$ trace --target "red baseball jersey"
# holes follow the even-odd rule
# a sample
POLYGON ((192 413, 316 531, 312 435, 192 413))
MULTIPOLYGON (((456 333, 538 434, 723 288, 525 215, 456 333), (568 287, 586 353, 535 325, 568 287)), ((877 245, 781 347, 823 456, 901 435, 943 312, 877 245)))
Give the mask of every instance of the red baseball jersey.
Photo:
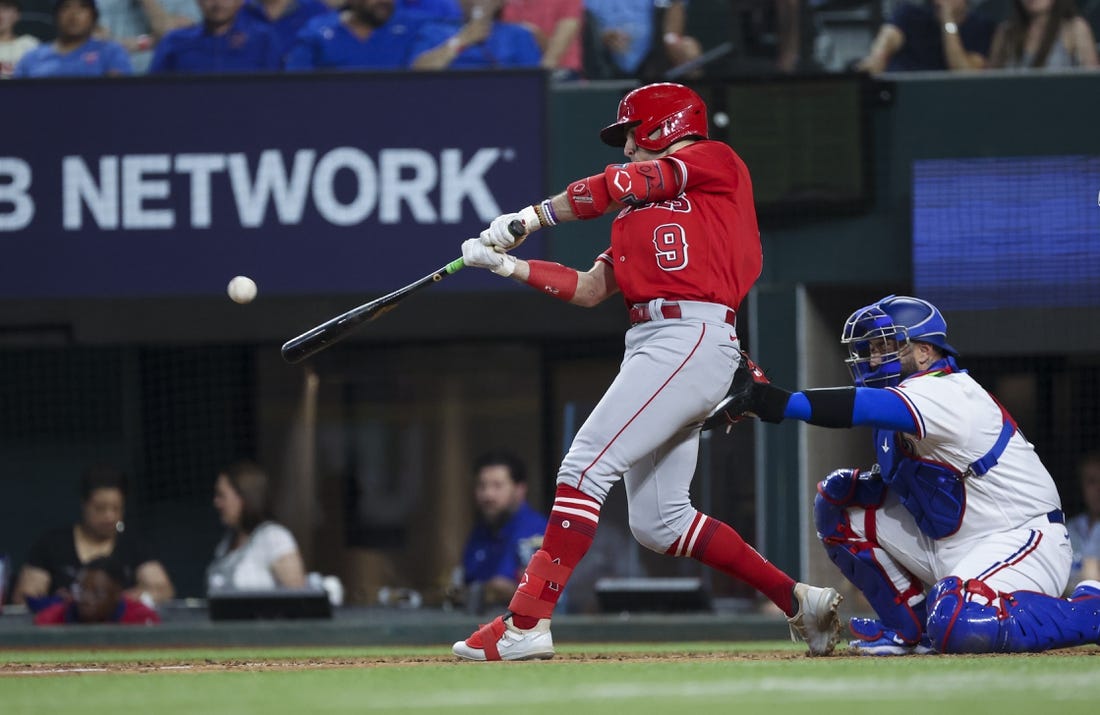
POLYGON ((725 143, 706 140, 693 143, 662 159, 673 163, 683 189, 677 198, 623 209, 612 223, 610 249, 598 257, 613 266, 616 281, 628 305, 643 303, 655 298, 718 303, 736 309, 760 274, 762 266, 762 251, 749 172, 741 158, 725 143))

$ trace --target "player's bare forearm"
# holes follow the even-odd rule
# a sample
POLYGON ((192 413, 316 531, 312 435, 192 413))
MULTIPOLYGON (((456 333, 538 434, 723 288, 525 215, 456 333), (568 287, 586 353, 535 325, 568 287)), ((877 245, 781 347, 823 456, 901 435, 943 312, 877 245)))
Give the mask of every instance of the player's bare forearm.
POLYGON ((543 267, 545 277, 532 281, 532 263, 517 257, 514 270, 510 277, 514 280, 563 299, 562 290, 573 290, 567 302, 583 307, 592 307, 618 292, 618 287, 612 270, 603 261, 597 261, 589 271, 585 272, 559 265, 540 262, 543 267), (552 266, 552 271, 549 275, 545 274, 546 266, 552 266))
POLYGON ((571 303, 585 307, 593 307, 619 291, 614 275, 614 271, 604 262, 598 260, 588 272, 578 272, 578 286, 571 303))

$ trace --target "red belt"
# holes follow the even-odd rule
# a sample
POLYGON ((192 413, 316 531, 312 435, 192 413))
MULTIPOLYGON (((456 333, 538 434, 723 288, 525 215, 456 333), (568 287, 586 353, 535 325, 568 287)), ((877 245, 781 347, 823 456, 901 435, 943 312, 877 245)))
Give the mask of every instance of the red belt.
MULTIPOLYGON (((653 320, 655 316, 651 313, 649 304, 640 304, 629 308, 629 318, 631 326, 653 320)), ((680 305, 675 302, 667 302, 660 305, 660 314, 665 319, 680 319, 684 316, 680 305)), ((736 311, 727 308, 723 321, 732 326, 736 326, 736 311)))

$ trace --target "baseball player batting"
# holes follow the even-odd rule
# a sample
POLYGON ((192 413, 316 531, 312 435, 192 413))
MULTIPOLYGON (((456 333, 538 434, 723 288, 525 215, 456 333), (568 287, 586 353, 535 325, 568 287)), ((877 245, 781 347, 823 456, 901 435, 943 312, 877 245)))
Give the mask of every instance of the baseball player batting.
POLYGON ((600 132, 603 142, 622 148, 628 161, 571 183, 565 191, 517 213, 500 216, 479 236, 462 244, 465 265, 485 268, 578 306, 591 307, 620 292, 631 318, 620 372, 577 434, 559 470, 555 498, 541 548, 528 564, 506 613, 452 647, 458 657, 476 661, 543 659, 555 654, 549 624, 557 601, 572 572, 591 545, 608 490, 620 479, 625 479, 631 532, 642 545, 659 553, 692 558, 757 588, 789 616, 793 635, 807 640, 812 655, 831 653, 839 634, 837 591, 795 582, 744 542, 731 527, 694 509, 688 492, 696 466, 701 423, 723 397, 740 359, 734 312, 761 272, 762 254, 748 169, 736 153, 723 143, 708 140, 707 108, 698 94, 681 85, 663 83, 635 89, 619 103, 617 121, 600 132), (518 244, 508 225, 519 219, 527 233, 566 221, 595 219, 614 212, 610 245, 585 272, 542 260, 524 261, 504 252, 518 244))
POLYGON ((733 391, 706 427, 752 413, 771 423, 794 418, 823 427, 872 426, 877 465, 873 470, 839 469, 819 483, 815 507, 816 529, 829 556, 847 578, 861 590, 875 610, 878 619, 851 618, 852 649, 867 655, 947 653, 1027 652, 1100 642, 1100 581, 1081 581, 1068 599, 1062 597, 1069 576, 1072 554, 1056 484, 1007 411, 956 363, 957 352, 947 343, 947 326, 939 311, 925 300, 903 296, 889 296, 851 314, 841 334, 856 387, 788 392, 768 383, 761 373, 735 375, 733 391))

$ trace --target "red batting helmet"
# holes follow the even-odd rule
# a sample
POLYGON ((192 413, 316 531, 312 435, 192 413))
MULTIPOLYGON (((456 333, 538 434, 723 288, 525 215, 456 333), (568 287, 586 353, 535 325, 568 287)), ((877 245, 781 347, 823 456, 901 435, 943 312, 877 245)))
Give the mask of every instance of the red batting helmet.
POLYGON ((631 91, 619 103, 617 122, 601 130, 600 137, 605 144, 620 147, 625 146, 627 131, 637 126, 634 136, 637 146, 650 152, 660 152, 678 140, 693 137, 708 138, 707 109, 703 100, 697 93, 685 86, 673 83, 655 83, 631 91), (657 129, 660 133, 654 138, 649 138, 657 129))

